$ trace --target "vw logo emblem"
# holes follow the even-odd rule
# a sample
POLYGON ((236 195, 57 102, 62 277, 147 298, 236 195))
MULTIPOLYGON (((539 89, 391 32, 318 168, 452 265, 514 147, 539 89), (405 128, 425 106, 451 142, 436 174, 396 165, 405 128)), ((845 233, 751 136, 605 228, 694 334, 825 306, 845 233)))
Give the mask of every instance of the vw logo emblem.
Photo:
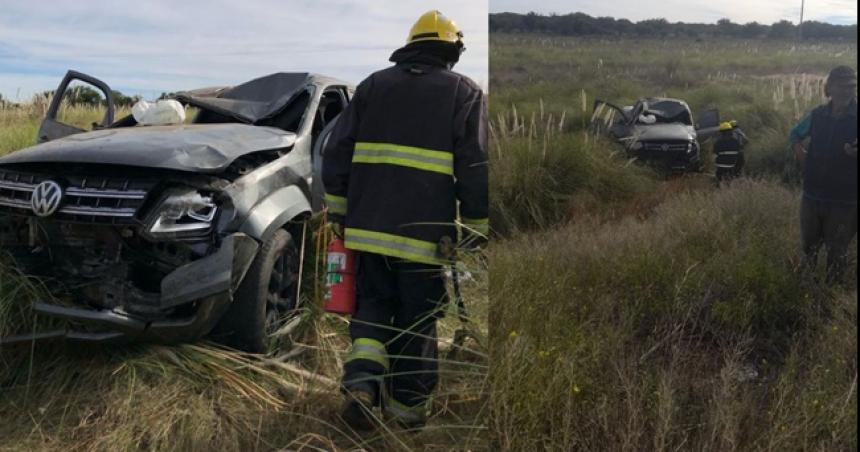
POLYGON ((55 182, 51 181, 45 181, 36 186, 32 194, 31 201, 31 207, 34 213, 40 217, 46 217, 52 215, 58 208, 62 199, 63 192, 61 186, 55 182))
POLYGON ((664 143, 662 146, 662 151, 667 152, 669 149, 669 145, 664 143))

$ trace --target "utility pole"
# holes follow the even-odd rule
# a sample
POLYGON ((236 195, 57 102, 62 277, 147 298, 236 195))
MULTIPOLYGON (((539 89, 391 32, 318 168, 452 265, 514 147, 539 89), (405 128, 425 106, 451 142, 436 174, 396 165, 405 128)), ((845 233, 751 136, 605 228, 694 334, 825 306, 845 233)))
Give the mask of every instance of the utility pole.
POLYGON ((800 40, 802 40, 802 28, 803 22, 804 10, 805 0, 801 0, 800 23, 799 21, 798 32, 799 41, 800 40))

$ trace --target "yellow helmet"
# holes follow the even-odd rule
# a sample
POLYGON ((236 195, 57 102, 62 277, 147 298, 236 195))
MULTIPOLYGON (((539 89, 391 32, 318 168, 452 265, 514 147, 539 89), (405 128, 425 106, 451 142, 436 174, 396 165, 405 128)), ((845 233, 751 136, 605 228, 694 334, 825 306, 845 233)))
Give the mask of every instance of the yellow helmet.
POLYGON ((441 41, 453 43, 462 42, 463 34, 454 22, 438 11, 435 10, 427 12, 420 17, 410 30, 407 40, 407 44, 423 41, 441 41))
POLYGON ((734 125, 733 122, 735 121, 724 121, 726 122, 721 122, 719 126, 719 131, 725 131, 732 130, 734 125))

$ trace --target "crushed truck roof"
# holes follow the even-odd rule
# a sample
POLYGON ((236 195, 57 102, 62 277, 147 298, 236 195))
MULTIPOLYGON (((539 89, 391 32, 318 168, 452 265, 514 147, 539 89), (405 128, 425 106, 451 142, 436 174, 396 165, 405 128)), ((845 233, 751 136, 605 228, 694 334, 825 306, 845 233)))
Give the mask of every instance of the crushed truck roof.
MULTIPOLYGON (((196 107, 234 118, 241 122, 253 124, 275 116, 288 106, 293 97, 300 93, 309 84, 325 81, 329 82, 337 80, 311 73, 290 73, 280 72, 258 78, 236 86, 217 90, 217 97, 212 97, 210 92, 201 93, 190 91, 177 93, 175 98, 180 101, 196 107)), ((346 82, 339 82, 344 85, 350 85, 346 82)))

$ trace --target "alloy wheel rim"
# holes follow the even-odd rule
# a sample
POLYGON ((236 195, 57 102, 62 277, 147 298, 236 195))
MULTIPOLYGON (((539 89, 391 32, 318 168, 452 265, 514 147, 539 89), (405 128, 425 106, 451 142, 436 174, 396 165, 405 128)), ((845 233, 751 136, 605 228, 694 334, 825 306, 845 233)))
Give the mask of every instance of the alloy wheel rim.
POLYGON ((267 336, 274 333, 296 315, 297 309, 296 284, 298 280, 298 272, 292 254, 289 249, 285 249, 277 258, 273 267, 268 286, 265 316, 265 330, 267 336))

